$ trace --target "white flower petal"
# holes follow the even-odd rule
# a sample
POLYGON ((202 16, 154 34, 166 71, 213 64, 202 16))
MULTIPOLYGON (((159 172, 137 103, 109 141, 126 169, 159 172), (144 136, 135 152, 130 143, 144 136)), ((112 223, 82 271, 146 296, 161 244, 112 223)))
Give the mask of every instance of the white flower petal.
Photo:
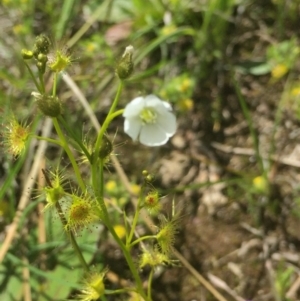
POLYGON ((168 136, 169 137, 173 136, 175 133, 177 128, 176 119, 175 115, 169 112, 167 112, 163 115, 159 115, 158 119, 157 120, 157 124, 168 136))
POLYGON ((128 117, 138 116, 140 112, 145 106, 145 99, 142 97, 138 97, 134 99, 129 103, 127 104, 124 110, 123 115, 125 118, 128 117))
POLYGON ((168 136, 159 126, 155 125, 146 125, 141 128, 140 136, 139 137, 139 141, 143 144, 149 146, 159 146, 164 144, 167 142, 169 137, 168 136))
POLYGON ((138 137, 141 130, 142 124, 139 117, 135 118, 126 118, 124 122, 124 129, 125 133, 127 133, 133 140, 137 140, 138 137))
POLYGON ((145 99, 146 105, 156 105, 161 103, 163 101, 156 96, 152 94, 151 95, 147 95, 144 99, 145 99))
POLYGON ((163 104, 168 111, 172 111, 172 106, 170 105, 171 104, 165 101, 162 101, 163 104))
POLYGON ((165 113, 170 107, 170 105, 168 109, 167 109, 165 104, 164 103, 168 104, 168 103, 161 100, 157 97, 154 95, 149 95, 145 97, 145 106, 147 107, 151 107, 155 108, 156 111, 161 114, 165 114, 165 113))

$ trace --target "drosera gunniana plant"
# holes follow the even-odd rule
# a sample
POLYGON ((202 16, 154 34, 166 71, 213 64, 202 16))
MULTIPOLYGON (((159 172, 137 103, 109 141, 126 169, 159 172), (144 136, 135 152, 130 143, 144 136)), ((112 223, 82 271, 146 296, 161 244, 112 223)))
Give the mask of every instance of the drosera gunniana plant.
POLYGON ((37 89, 31 93, 41 114, 51 118, 56 132, 56 138, 47 138, 29 133, 29 128, 21 125, 16 121, 16 117, 12 117, 6 132, 6 146, 15 155, 21 155, 28 139, 32 137, 52 143, 63 149, 68 158, 76 179, 76 185, 72 180, 71 192, 64 187, 68 177, 59 168, 54 172, 43 171, 46 181, 45 186, 42 190, 45 197, 47 210, 56 210, 60 218, 64 230, 82 266, 82 285, 78 284, 78 293, 74 296, 76 300, 87 301, 97 300, 107 294, 124 294, 128 301, 134 293, 139 300, 152 301, 151 291, 154 271, 157 266, 172 262, 172 250, 179 225, 178 217, 167 218, 163 215, 160 195, 153 185, 153 176, 147 171, 142 172, 142 183, 140 188, 135 210, 132 217, 124 208, 118 208, 119 222, 113 221, 111 214, 112 207, 108 211, 105 195, 106 184, 109 180, 104 177, 104 169, 114 148, 107 134, 111 121, 118 117, 124 117, 124 131, 133 139, 147 146, 153 147, 165 144, 174 134, 176 130, 176 118, 169 103, 154 95, 140 96, 128 103, 124 109, 118 108, 118 103, 127 78, 132 74, 134 65, 133 56, 134 49, 132 45, 127 47, 115 70, 118 86, 116 94, 108 113, 98 133, 87 145, 85 139, 81 140, 75 135, 65 121, 64 116, 63 104, 57 92, 57 82, 60 75, 72 62, 70 52, 66 47, 58 48, 53 46, 49 38, 44 35, 39 35, 36 39, 32 49, 23 49, 21 53, 25 64, 37 89), (96 223, 101 223, 106 227, 122 252, 132 276, 127 286, 112 290, 107 287, 104 279, 110 267, 100 270, 87 264, 76 238, 81 229, 96 223), (140 236, 136 233, 142 209, 159 216, 160 222, 156 234, 140 236), (53 73, 52 90, 50 94, 45 88, 44 76, 47 71, 53 73), (81 172, 79 162, 84 162, 89 166, 91 179, 84 177, 81 172), (151 267, 146 286, 139 272, 146 266, 151 267), (137 259, 133 257, 131 250, 138 247, 141 253, 137 259), (72 150, 74 144, 80 155, 76 156, 72 150), (72 139, 72 146, 68 143, 72 139))

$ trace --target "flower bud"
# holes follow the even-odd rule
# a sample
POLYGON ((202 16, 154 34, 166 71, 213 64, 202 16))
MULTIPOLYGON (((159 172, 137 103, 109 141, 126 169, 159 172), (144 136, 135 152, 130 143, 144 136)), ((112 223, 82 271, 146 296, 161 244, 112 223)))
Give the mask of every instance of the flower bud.
POLYGON ((33 52, 31 50, 23 49, 21 50, 21 54, 24 60, 28 60, 32 58, 33 56, 33 52))
POLYGON ((132 58, 134 49, 133 46, 129 45, 131 46, 126 47, 125 51, 116 69, 116 73, 120 79, 125 79, 129 77, 132 74, 133 70, 133 63, 132 58))
POLYGON ((32 95, 36 100, 37 105, 41 112, 46 116, 48 116, 54 118, 58 117, 62 112, 62 106, 61 102, 58 97, 56 97, 45 95, 40 95, 42 94, 36 92, 32 92, 32 95))
POLYGON ((36 65, 38 69, 41 74, 44 74, 46 69, 46 64, 44 62, 38 61, 36 64, 36 65))
POLYGON ((149 173, 147 170, 143 170, 142 173, 142 174, 145 178, 149 173))
POLYGON ((47 61, 47 56, 44 54, 40 53, 37 58, 38 61, 44 63, 48 62, 47 61))
POLYGON ((145 177, 145 181, 149 183, 152 183, 154 180, 154 176, 150 174, 149 174, 145 177))

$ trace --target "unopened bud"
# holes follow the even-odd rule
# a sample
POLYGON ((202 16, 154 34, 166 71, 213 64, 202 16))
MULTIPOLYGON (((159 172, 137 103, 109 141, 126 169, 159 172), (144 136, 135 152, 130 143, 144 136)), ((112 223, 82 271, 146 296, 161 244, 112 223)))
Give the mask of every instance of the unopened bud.
POLYGON ((23 49, 21 50, 21 54, 24 60, 27 60, 32 58, 33 56, 33 52, 31 50, 23 49))
POLYGON ((36 64, 36 65, 38 69, 41 74, 44 74, 46 70, 46 63, 44 62, 38 61, 36 64))
POLYGON ((37 58, 38 61, 44 63, 48 62, 47 61, 47 56, 44 54, 40 53, 37 58))
POLYGON ((145 181, 149 182, 147 183, 152 183, 154 180, 154 176, 150 174, 149 174, 145 177, 145 181))
POLYGON ((37 106, 44 115, 54 118, 58 117, 62 112, 62 106, 61 102, 58 97, 49 96, 47 95, 40 95, 42 94, 33 91, 31 95, 36 99, 37 106))
POLYGON ((121 79, 125 79, 129 77, 132 74, 133 70, 133 62, 132 60, 134 48, 130 45, 131 46, 126 47, 125 51, 117 67, 116 72, 119 78, 121 79))

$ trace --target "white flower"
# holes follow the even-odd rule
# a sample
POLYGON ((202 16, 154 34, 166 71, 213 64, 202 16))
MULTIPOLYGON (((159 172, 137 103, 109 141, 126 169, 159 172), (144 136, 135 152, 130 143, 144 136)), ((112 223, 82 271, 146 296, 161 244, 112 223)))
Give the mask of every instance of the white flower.
POLYGON ((173 136, 176 130, 176 118, 172 112, 172 109, 169 103, 161 100, 154 95, 149 95, 145 97, 138 97, 132 100, 125 108, 123 115, 125 117, 124 126, 124 131, 134 140, 138 139, 143 144, 149 146, 157 146, 165 144, 169 138, 173 136))

